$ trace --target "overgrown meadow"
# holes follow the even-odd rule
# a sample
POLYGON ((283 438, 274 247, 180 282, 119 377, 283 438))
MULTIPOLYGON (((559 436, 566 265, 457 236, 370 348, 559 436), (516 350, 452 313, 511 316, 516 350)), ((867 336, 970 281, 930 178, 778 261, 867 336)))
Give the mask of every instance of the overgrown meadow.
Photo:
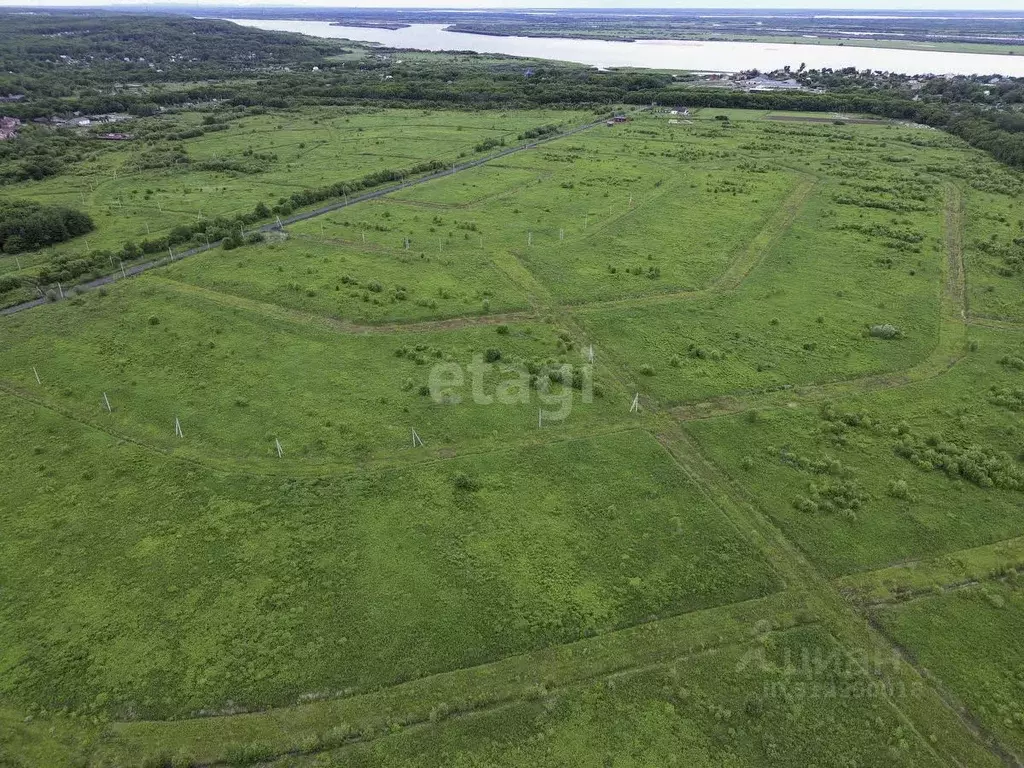
POLYGON ((595 119, 586 112, 457 112, 342 108, 147 119, 139 138, 83 158, 74 176, 7 187, 4 194, 85 207, 96 230, 43 252, 0 257, 3 274, 16 275, 217 216, 309 210, 290 196, 387 169, 476 157, 546 136, 552 141, 91 290, 0 319, 0 399, 4 492, 0 512, 0 758, 16 765, 599 765, 1003 765, 1022 753, 1018 671, 1010 649, 1021 624, 1016 569, 1023 564, 1024 327, 1020 326, 1020 177, 945 134, 910 124, 778 121, 779 113, 703 109, 681 119, 657 108, 561 138, 556 131, 595 119))

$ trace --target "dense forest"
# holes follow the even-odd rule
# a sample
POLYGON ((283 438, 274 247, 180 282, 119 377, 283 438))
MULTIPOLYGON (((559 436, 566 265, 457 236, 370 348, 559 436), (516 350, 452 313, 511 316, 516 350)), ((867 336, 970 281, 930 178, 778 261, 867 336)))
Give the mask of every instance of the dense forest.
POLYGON ((87 233, 94 228, 93 220, 85 213, 64 207, 50 206, 24 201, 8 201, 0 200, 0 251, 7 253, 16 253, 62 242, 87 233))

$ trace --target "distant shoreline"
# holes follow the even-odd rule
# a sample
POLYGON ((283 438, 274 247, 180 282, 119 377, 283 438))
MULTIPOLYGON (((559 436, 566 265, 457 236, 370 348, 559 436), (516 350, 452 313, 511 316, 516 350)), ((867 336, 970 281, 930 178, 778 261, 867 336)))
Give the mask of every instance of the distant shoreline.
MULTIPOLYGON (((483 28, 475 25, 457 22, 446 26, 447 31, 493 37, 522 37, 538 39, 558 38, 615 42, 637 42, 647 40, 673 40, 699 42, 737 42, 814 45, 962 53, 979 53, 1012 56, 1024 55, 1024 41, 1003 43, 983 42, 928 41, 924 40, 834 37, 819 35, 796 36, 790 35, 673 35, 668 30, 653 30, 647 34, 617 34, 613 32, 582 32, 569 27, 559 30, 536 30, 483 28)), ((335 26, 378 26, 369 24, 339 24, 335 26)))
POLYGON ((409 27, 411 24, 399 22, 383 22, 361 21, 335 21, 330 23, 331 26, 346 27, 356 27, 385 29, 393 31, 409 27))

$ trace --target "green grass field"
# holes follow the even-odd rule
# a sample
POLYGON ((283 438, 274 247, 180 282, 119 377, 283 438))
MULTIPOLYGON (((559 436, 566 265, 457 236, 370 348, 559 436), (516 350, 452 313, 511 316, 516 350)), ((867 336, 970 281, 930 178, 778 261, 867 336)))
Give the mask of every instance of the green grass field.
MULTIPOLYGON (((1015 568, 1024 565, 1024 332, 1014 240, 1021 238, 1021 178, 944 134, 903 125, 775 122, 763 111, 703 110, 683 124, 650 111, 288 226, 256 244, 216 249, 0 320, 0 435, 4 485, 0 547, 0 765, 448 766, 452 765, 999 766, 1024 755, 1014 638, 1022 629, 1015 568)), ((143 147, 115 146, 82 163, 79 176, 6 188, 5 195, 67 201, 81 194, 98 221, 91 248, 138 236, 146 221, 167 230, 190 216, 250 210, 256 203, 386 167, 477 156, 476 144, 550 123, 580 125, 588 114, 324 110, 245 116, 226 129, 180 141, 193 161, 277 155, 261 173, 239 175, 186 168, 102 173, 137 166, 143 147)), ((171 117, 176 127, 202 124, 188 114, 171 117)), ((49 257, 25 253, 22 269, 49 257)))
POLYGON ((1016 651, 1024 604, 1019 583, 1014 573, 1008 583, 992 583, 937 595, 879 610, 876 618, 885 630, 923 666, 939 677, 952 693, 978 717, 984 727, 1013 754, 1019 754, 1024 747, 1024 697, 1022 693, 1019 655, 1016 651))

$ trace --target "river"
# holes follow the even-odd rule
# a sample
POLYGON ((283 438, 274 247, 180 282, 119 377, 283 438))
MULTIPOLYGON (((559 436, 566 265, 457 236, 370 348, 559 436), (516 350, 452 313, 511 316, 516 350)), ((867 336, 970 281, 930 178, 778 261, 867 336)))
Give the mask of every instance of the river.
POLYGON ((339 26, 317 21, 229 19, 239 24, 269 30, 296 32, 312 36, 378 43, 391 47, 436 51, 468 51, 567 61, 603 68, 626 67, 718 72, 731 72, 755 69, 770 71, 789 65, 795 70, 802 62, 813 69, 853 67, 911 74, 995 74, 1024 77, 1024 56, 961 53, 844 46, 741 42, 712 42, 669 40, 643 40, 631 42, 552 38, 502 37, 450 32, 441 24, 416 24, 397 30, 339 26))

